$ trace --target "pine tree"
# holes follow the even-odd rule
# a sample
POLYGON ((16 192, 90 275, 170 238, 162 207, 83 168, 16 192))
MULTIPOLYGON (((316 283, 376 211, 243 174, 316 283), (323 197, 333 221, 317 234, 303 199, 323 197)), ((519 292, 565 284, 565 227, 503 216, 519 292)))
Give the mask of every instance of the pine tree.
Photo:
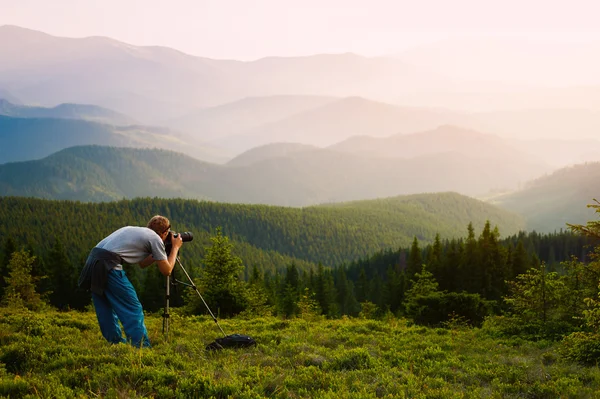
POLYGON ((77 276, 65 249, 61 242, 58 238, 48 254, 47 260, 45 263, 45 269, 48 271, 49 293, 50 304, 60 309, 65 309, 71 307, 73 303, 74 295, 76 288, 77 276))
POLYGON ((12 256, 15 251, 16 253, 16 245, 12 237, 8 236, 5 241, 2 253, 4 255, 0 259, 0 297, 1 299, 4 295, 6 285, 7 285, 3 276, 7 276, 9 272, 9 263, 12 256))
POLYGON ((423 263, 422 254, 419 245, 417 237, 415 236, 412 243, 409 255, 407 266, 407 273, 409 278, 411 278, 417 273, 421 270, 423 263))
POLYGON ((366 276, 365 267, 360 267, 358 278, 356 284, 356 300, 360 303, 366 301, 369 297, 369 281, 366 276))
POLYGON ((542 262, 537 268, 531 268, 525 273, 518 276, 515 281, 508 282, 509 288, 509 296, 505 297, 505 302, 512 307, 515 315, 524 321, 538 321, 544 324, 551 319, 562 318, 561 310, 566 308, 560 304, 564 304, 566 290, 565 287, 565 281, 555 272, 547 272, 545 263, 542 262))
POLYGON ((319 263, 316 279, 316 284, 317 288, 315 294, 315 296, 324 315, 330 317, 335 316, 338 310, 336 304, 336 292, 332 276, 330 271, 326 271, 321 263, 319 263))
POLYGON ((244 317, 260 317, 273 315, 273 306, 269 302, 269 296, 264 284, 264 279, 256 264, 252 268, 249 278, 248 284, 246 285, 245 296, 246 308, 240 315, 244 317))
MULTIPOLYGON (((204 264, 203 272, 198 284, 207 303, 213 312, 223 317, 230 317, 244 310, 244 286, 239 277, 244 268, 242 260, 232 254, 232 245, 227 237, 223 235, 220 226, 211 238, 212 246, 205 249, 204 264)), ((196 313, 205 308, 195 292, 188 291, 188 299, 189 309, 196 313)))
POLYGON ((354 316, 358 314, 360 306, 356 299, 354 292, 354 287, 351 281, 349 281, 344 267, 339 267, 336 271, 335 285, 337 293, 337 303, 341 314, 354 316))
POLYGON ((434 242, 428 255, 426 261, 427 266, 429 271, 439 280, 441 276, 442 272, 442 247, 439 232, 435 237, 434 242))
POLYGON ((22 250, 13 253, 8 266, 8 275, 5 279, 7 285, 2 300, 2 305, 13 308, 27 308, 35 311, 43 309, 46 305, 37 291, 36 293, 36 278, 31 275, 32 268, 36 258, 32 256, 26 251, 22 250))
POLYGON ((512 263, 511 268, 512 273, 511 280, 517 276, 526 272, 529 267, 531 263, 522 239, 519 239, 515 248, 512 254, 512 263))
POLYGON ((413 316, 419 312, 418 300, 421 298, 432 294, 438 292, 438 284, 432 273, 428 271, 426 265, 422 265, 421 273, 415 273, 415 279, 411 281, 411 286, 406 293, 405 298, 405 310, 407 315, 413 316))
POLYGON ((393 266, 389 266, 386 273, 386 278, 384 282, 383 298, 383 302, 386 306, 385 307, 391 312, 395 314, 400 310, 404 299, 406 289, 405 279, 406 273, 402 272, 398 273, 393 266))
POLYGON ((482 271, 480 265, 477 242, 475 238, 474 229, 472 223, 468 223, 468 235, 464 247, 463 258, 461 262, 460 277, 461 287, 458 288, 458 292, 464 290, 471 293, 480 293, 481 291, 482 271))
POLYGON ((461 262, 463 255, 463 249, 462 242, 458 242, 453 238, 447 246, 447 252, 442 261, 442 271, 439 279, 440 289, 452 292, 457 292, 462 285, 462 283, 459 279, 459 272, 461 268, 461 262))
POLYGON ((290 317, 296 314, 298 310, 298 302, 300 298, 300 280, 298 270, 295 264, 293 263, 287 267, 285 278, 282 285, 281 313, 287 317, 290 317))

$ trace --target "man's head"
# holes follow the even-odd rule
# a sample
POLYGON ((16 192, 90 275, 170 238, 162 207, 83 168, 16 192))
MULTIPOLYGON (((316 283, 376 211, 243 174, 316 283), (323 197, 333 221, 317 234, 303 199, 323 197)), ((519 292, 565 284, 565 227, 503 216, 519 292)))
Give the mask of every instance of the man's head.
POLYGON ((169 220, 163 216, 157 215, 152 217, 146 226, 154 231, 162 238, 166 237, 166 232, 167 234, 171 227, 169 220))

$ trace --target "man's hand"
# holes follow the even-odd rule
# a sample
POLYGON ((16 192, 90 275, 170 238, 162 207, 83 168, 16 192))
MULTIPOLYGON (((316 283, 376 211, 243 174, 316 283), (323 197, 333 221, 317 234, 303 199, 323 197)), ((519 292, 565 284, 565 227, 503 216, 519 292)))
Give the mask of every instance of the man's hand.
POLYGON ((181 234, 177 234, 177 236, 176 238, 174 234, 171 234, 171 240, 172 248, 174 249, 178 249, 182 246, 183 242, 181 234))
POLYGON ((170 275, 175 265, 179 249, 182 246, 183 242, 181 234, 177 234, 177 238, 173 233, 171 236, 171 241, 172 247, 170 252, 168 256, 168 260, 157 261, 158 268, 163 275, 168 276, 170 275))

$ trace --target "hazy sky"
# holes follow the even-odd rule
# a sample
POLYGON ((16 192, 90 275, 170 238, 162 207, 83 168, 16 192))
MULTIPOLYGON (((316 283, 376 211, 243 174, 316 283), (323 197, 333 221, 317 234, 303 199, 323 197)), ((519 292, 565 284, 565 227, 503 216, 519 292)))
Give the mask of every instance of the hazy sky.
POLYGON ((353 52, 369 56, 393 53, 411 46, 450 37, 479 36, 522 36, 568 40, 583 40, 600 39, 600 1, 596 0, 362 0, 88 0, 0 0, 0 25, 15 25, 66 37, 106 36, 135 45, 164 45, 198 56, 251 60, 267 56, 289 56, 328 53, 353 52))

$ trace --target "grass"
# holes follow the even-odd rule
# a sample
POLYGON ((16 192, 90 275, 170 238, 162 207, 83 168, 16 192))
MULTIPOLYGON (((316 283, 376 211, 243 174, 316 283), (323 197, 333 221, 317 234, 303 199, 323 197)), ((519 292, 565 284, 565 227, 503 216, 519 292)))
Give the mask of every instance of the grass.
POLYGON ((219 320, 226 333, 240 333, 252 336, 259 344, 255 348, 206 352, 205 346, 219 336, 220 332, 212 319, 203 316, 185 317, 175 312, 171 315, 169 336, 162 335, 162 315, 148 315, 146 322, 153 348, 140 350, 124 344, 110 345, 101 338, 94 312, 53 312, 37 313, 0 309, 0 398, 11 398, 252 398, 594 398, 600 390, 600 373, 597 367, 587 367, 564 361, 555 353, 559 344, 546 342, 534 343, 518 339, 502 340, 488 336, 478 329, 461 328, 433 329, 412 325, 407 320, 392 318, 383 321, 354 319, 329 320, 318 318, 312 320, 267 318, 219 320))

